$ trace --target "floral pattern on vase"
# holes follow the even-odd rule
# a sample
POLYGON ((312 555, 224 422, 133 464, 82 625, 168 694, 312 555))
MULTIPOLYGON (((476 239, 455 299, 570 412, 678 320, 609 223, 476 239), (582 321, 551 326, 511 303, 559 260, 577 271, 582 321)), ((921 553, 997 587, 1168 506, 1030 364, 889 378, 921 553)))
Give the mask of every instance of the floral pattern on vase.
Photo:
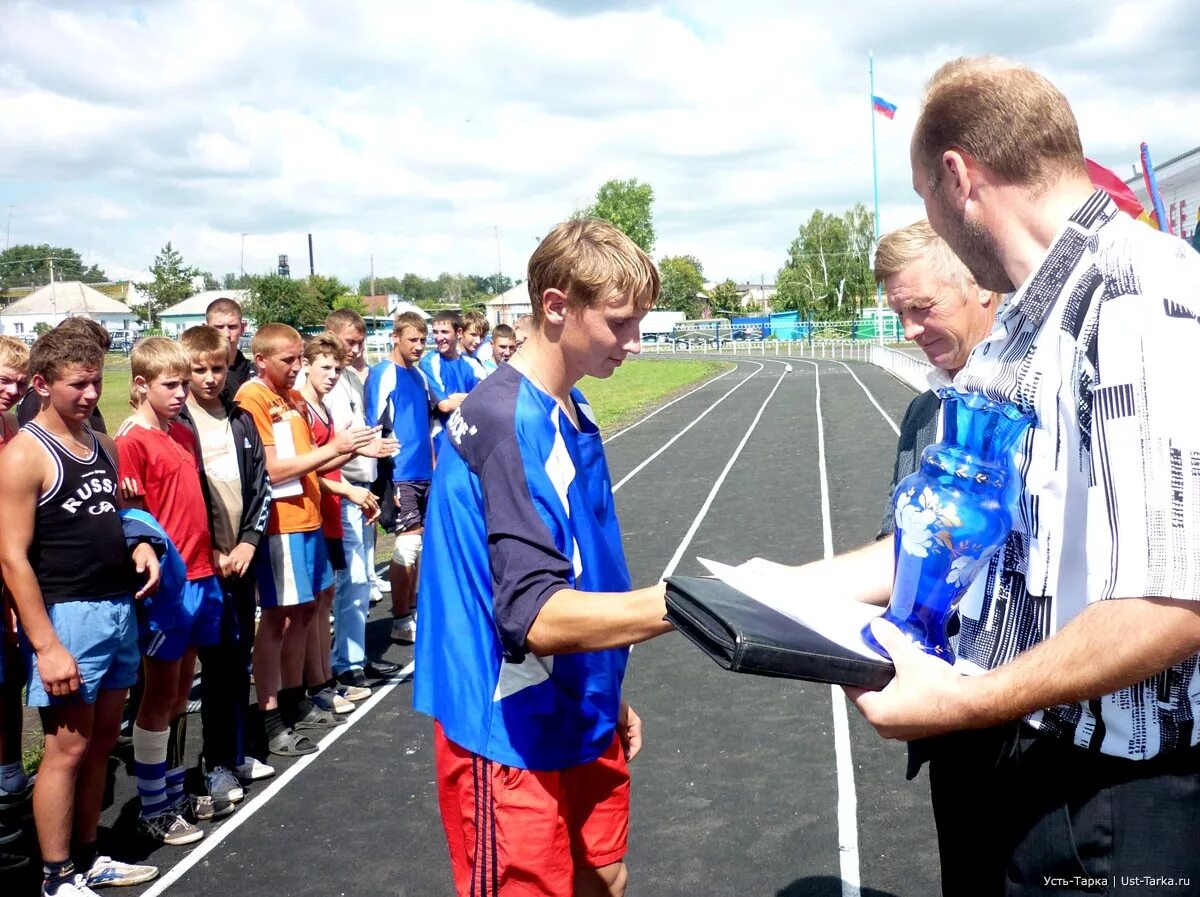
MULTIPOLYGON (((943 404, 943 439, 923 451, 919 468, 898 484, 893 497, 895 521, 895 576, 891 600, 883 617, 901 629, 923 650, 948 662, 955 660, 945 627, 963 594, 1008 537, 1020 492, 1015 452, 1033 423, 1033 416, 1011 403, 994 402, 979 394, 960 392, 951 387, 939 391, 943 404)), ((887 656, 867 627, 863 634, 868 644, 887 656)))

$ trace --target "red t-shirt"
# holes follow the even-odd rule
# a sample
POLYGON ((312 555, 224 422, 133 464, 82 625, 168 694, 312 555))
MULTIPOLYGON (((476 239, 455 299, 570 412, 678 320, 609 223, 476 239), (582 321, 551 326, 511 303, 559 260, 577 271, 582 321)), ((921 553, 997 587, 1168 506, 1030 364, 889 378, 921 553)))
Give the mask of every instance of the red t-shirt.
POLYGON ((194 436, 186 426, 171 420, 166 432, 129 422, 122 426, 115 440, 119 453, 119 478, 132 480, 146 511, 155 517, 174 543, 186 565, 188 581, 193 581, 213 575, 212 548, 207 509, 202 490, 194 436))
MULTIPOLYGON (((344 536, 341 515, 341 497, 322 491, 321 504, 322 532, 326 537, 340 539, 344 536)), ((326 408, 316 408, 308 401, 307 415, 314 447, 323 447, 331 441, 335 434, 335 426, 326 408), (325 414, 327 420, 322 420, 321 413, 325 414)), ((322 478, 340 482, 342 479, 341 468, 319 474, 322 478)))

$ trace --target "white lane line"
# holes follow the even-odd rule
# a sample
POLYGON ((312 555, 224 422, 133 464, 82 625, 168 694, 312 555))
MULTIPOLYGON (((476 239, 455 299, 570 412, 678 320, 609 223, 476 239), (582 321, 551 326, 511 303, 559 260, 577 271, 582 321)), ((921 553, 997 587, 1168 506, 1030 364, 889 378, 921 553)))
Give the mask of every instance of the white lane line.
POLYGON ((788 364, 763 402, 735 450, 711 488, 704 502, 680 544, 661 575, 660 579, 664 579, 673 574, 680 560, 690 545, 712 504, 721 486, 756 428, 768 405, 792 367, 788 364))
MULTIPOLYGON (((834 729, 835 756, 838 790, 838 829, 839 859, 843 897, 861 897, 861 880, 857 825, 857 805, 846 703, 846 699, 840 686, 830 686, 834 729)), ((823 554, 826 559, 834 555, 823 421, 821 406, 820 368, 816 362, 803 359, 796 359, 814 367, 816 387, 815 403, 818 445, 818 462, 821 492, 823 554)))
POLYGON ((699 386, 666 403, 629 426, 613 434, 601 442, 607 444, 644 423, 651 418, 675 404, 721 379, 737 370, 737 365, 735 362, 733 367, 721 374, 707 380, 699 386))
POLYGON ((302 757, 273 781, 264 791, 248 801, 232 816, 215 828, 209 831, 203 841, 165 874, 158 879, 143 893, 141 897, 157 897, 163 893, 223 842, 229 836, 250 819, 305 769, 332 746, 340 738, 384 699, 395 688, 407 680, 399 676, 382 686, 348 718, 347 723, 334 729, 318 742, 319 750, 302 757))
POLYGON ((758 369, 742 380, 711 404, 698 416, 685 427, 637 466, 612 487, 612 492, 615 493, 632 478, 662 454, 727 398, 764 369, 764 365, 758 362, 750 362, 756 365, 758 369))
POLYGON ((844 367, 851 376, 860 387, 874 406, 899 438, 900 433, 900 429, 888 413, 883 409, 872 394, 850 367, 843 362, 836 362, 844 367))

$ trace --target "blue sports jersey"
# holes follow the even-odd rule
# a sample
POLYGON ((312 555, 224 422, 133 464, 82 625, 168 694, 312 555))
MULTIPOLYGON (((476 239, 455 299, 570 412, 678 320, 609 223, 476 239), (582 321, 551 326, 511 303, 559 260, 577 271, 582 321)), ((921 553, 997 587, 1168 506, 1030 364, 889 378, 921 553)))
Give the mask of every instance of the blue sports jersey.
POLYGON ((394 458, 393 482, 430 481, 433 471, 433 463, 430 432, 431 398, 428 384, 418 369, 401 366, 388 358, 371 366, 364 390, 365 422, 368 426, 381 426, 400 442, 400 447, 394 458))
POLYGON ((524 769, 554 770, 591 762, 611 745, 619 712, 621 687, 629 649, 625 648, 541 658, 525 651, 526 633, 552 594, 566 587, 592 592, 627 592, 630 584, 600 432, 581 392, 571 393, 582 428, 578 431, 555 402, 515 369, 505 364, 480 385, 451 417, 430 492, 419 586, 421 599, 415 662, 414 708, 438 719, 450 741, 496 762, 524 769))
MULTIPOLYGON (((446 360, 436 351, 424 353, 420 361, 420 369, 425 375, 431 392, 436 402, 442 402, 455 393, 470 393, 480 381, 474 364, 461 355, 452 360, 446 360)), ((448 415, 438 414, 444 422, 448 415)))

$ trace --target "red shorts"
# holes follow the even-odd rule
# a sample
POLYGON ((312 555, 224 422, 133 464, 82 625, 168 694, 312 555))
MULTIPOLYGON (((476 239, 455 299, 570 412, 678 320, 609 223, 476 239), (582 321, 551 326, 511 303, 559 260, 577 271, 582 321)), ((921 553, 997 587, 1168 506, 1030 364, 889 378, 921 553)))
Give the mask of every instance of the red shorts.
POLYGON ((471 753, 446 738, 440 724, 435 722, 434 747, 439 800, 458 897, 490 897, 494 895, 535 895, 539 897, 572 897, 574 872, 577 867, 600 868, 621 861, 626 853, 629 816, 630 776, 617 736, 602 756, 590 763, 557 771, 530 771, 503 765, 471 753))

